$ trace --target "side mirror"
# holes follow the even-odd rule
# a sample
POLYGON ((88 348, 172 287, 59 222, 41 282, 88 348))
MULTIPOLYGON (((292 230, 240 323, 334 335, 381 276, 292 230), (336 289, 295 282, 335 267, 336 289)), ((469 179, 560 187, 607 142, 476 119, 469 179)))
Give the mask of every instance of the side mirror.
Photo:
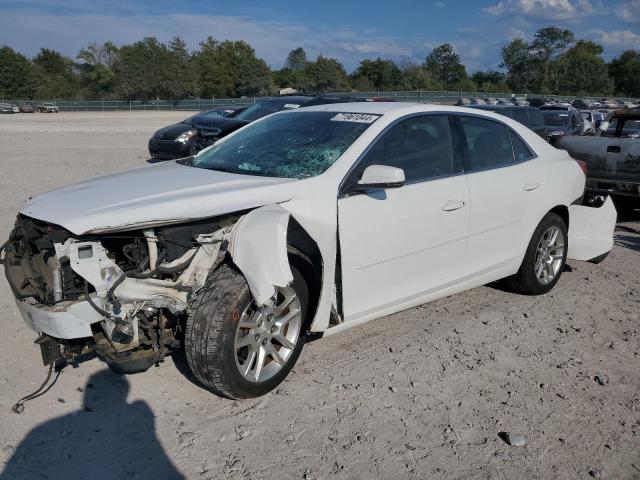
POLYGON ((355 188, 357 190, 378 189, 397 188, 403 186, 405 181, 404 171, 399 168, 383 165, 369 165, 364 171, 355 188))

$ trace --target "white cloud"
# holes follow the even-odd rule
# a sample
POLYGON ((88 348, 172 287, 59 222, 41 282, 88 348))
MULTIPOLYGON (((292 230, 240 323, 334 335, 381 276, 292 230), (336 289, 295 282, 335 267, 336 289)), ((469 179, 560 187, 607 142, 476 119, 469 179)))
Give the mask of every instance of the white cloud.
MULTIPOLYGON (((218 40, 244 40, 254 47, 258 56, 274 67, 279 68, 291 49, 301 46, 305 48, 309 57, 313 58, 319 54, 338 58, 349 69, 354 69, 362 58, 376 56, 395 58, 412 55, 419 41, 386 36, 380 32, 356 32, 339 26, 312 28, 306 25, 287 22, 260 21, 238 16, 181 14, 158 15, 142 13, 127 15, 90 13, 74 14, 56 14, 39 11, 15 11, 0 9, 0 16, 3 20, 3 27, 0 31, 0 45, 6 44, 28 55, 33 55, 43 46, 55 49, 71 57, 90 42, 102 42, 110 40, 117 44, 129 43, 153 35, 161 41, 166 41, 175 36, 181 36, 190 48, 195 49, 209 34, 218 40), (24 18, 30 19, 25 25, 24 18)), ((419 51, 419 55, 423 57, 425 52, 419 51)))
POLYGON ((615 13, 618 18, 624 21, 632 23, 640 23, 640 0, 627 0, 619 3, 615 8, 615 13))
POLYGON ((565 21, 579 20, 584 17, 595 14, 596 10, 590 0, 501 0, 496 4, 482 9, 487 13, 494 16, 511 16, 518 15, 546 20, 565 21))
POLYGON ((587 33, 596 43, 600 43, 606 47, 629 49, 636 49, 640 48, 640 34, 627 30, 606 31, 598 29, 594 29, 587 32, 587 33))

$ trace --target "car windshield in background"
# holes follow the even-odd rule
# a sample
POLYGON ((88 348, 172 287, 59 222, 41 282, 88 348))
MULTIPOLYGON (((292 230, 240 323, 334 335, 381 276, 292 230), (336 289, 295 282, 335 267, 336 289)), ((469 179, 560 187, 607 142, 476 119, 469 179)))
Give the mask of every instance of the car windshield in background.
POLYGON ((377 119, 379 115, 330 112, 292 112, 287 114, 277 115, 246 127, 234 135, 187 161, 186 164, 194 167, 248 175, 288 178, 303 178, 316 176, 322 173, 337 160, 348 147, 377 119))
POLYGON ((542 112, 546 125, 557 126, 566 126, 570 124, 570 114, 563 111, 544 111, 542 112))
POLYGON ((243 111, 236 114, 233 118, 244 121, 251 122, 273 113, 288 109, 295 109, 300 107, 301 105, 293 101, 290 103, 283 102, 282 100, 271 100, 273 101, 266 100, 254 104, 243 111))

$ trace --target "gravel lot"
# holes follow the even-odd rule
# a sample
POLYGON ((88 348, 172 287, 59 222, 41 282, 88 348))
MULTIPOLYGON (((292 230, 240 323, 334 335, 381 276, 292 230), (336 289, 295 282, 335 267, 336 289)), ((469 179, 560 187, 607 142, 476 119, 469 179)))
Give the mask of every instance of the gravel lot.
MULTIPOLYGON (((33 340, 35 336, 21 321, 4 276, 0 280, 0 310, 3 319, 0 340, 0 473, 0 478, 200 478, 340 478, 577 479, 583 478, 640 479, 640 236, 632 232, 640 224, 632 219, 625 230, 618 231, 613 252, 600 266, 572 261, 554 291, 542 297, 517 296, 494 287, 482 287, 370 323, 307 345, 295 370, 276 392, 252 401, 235 402, 215 397, 190 381, 181 362, 170 359, 143 374, 118 378, 96 359, 83 363, 78 369, 66 368, 50 392, 27 404, 23 415, 12 414, 10 407, 20 397, 40 386, 46 373, 33 340), (527 443, 524 447, 508 446, 498 432, 523 433, 527 443)), ((22 201, 31 195, 90 176, 138 165, 147 160, 146 140, 155 129, 188 116, 185 112, 98 113, 23 114, 0 116, 0 241, 6 238, 22 201)))

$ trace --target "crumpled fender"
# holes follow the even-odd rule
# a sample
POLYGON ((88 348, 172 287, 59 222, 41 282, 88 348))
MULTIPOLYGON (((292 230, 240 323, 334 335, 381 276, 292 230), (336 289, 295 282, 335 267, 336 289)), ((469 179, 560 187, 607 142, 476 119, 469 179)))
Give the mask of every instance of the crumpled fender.
POLYGON ((293 281, 293 277, 287 256, 287 231, 290 213, 278 205, 268 205, 256 209, 243 216, 235 225, 231 233, 230 243, 228 249, 235 265, 240 269, 247 281, 252 295, 258 306, 267 305, 276 292, 275 287, 285 287, 293 281))
POLYGON ((567 258, 577 260, 589 261, 606 254, 613 248, 613 236, 617 215, 612 199, 608 196, 603 205, 598 208, 576 205, 569 206, 569 212, 568 253, 567 258))

